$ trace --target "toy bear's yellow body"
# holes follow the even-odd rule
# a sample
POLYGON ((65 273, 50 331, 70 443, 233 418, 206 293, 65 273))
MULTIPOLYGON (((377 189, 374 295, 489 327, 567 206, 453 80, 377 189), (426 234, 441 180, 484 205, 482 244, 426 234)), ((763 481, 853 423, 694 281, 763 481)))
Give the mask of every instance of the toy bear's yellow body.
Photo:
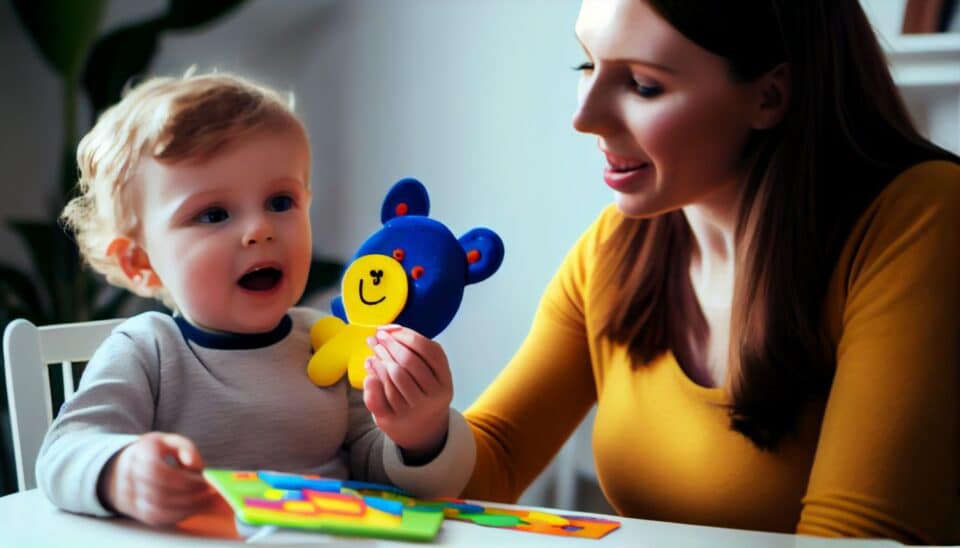
POLYGON ((362 389, 366 372, 363 362, 374 353, 366 342, 367 338, 375 335, 377 326, 390 323, 398 316, 407 300, 408 284, 403 266, 391 257, 374 254, 356 258, 344 273, 341 291, 345 310, 350 323, 346 323, 336 316, 322 318, 311 327, 310 338, 315 352, 308 363, 307 372, 312 382, 319 386, 329 386, 339 381, 346 371, 351 387, 362 389))
POLYGON ((336 384, 346 372, 352 388, 362 389, 365 374, 364 361, 373 354, 366 342, 367 338, 374 335, 376 331, 375 327, 347 324, 336 317, 330 316, 318 320, 311 328, 310 335, 312 346, 316 351, 308 363, 307 372, 312 382, 319 386, 328 386, 336 384))

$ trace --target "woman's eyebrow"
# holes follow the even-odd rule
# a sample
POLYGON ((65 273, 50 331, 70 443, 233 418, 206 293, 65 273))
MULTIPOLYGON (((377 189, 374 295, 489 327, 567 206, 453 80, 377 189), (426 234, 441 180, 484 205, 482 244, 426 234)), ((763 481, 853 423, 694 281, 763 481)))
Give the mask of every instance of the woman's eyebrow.
MULTIPOLYGON (((671 74, 677 74, 677 70, 669 66, 643 59, 630 57, 616 57, 604 59, 606 60, 604 61, 632 65, 642 65, 655 70, 671 74)), ((587 57, 592 57, 580 38, 575 34, 577 40, 587 57)))

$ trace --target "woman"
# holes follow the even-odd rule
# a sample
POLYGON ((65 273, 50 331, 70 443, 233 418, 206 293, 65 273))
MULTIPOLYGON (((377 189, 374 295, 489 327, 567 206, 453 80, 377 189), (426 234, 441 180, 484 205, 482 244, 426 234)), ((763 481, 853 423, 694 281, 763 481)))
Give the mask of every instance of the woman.
POLYGON ((574 128, 595 135, 608 164, 603 177, 617 197, 573 248, 544 295, 529 336, 511 363, 467 413, 478 442, 478 463, 465 497, 514 501, 550 460, 593 404, 599 405, 592 439, 598 475, 607 499, 623 515, 698 524, 822 535, 886 537, 908 542, 960 542, 958 367, 960 363, 960 168, 957 157, 924 140, 912 126, 871 28, 856 0, 754 0, 750 1, 584 0, 575 30, 585 52, 574 128))

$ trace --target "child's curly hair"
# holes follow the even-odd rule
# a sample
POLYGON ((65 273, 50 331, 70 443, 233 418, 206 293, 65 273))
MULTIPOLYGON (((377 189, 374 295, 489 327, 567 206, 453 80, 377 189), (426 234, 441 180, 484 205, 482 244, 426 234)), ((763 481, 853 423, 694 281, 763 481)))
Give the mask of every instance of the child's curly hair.
POLYGON ((125 276, 115 255, 106 253, 108 246, 118 235, 140 241, 141 219, 136 207, 133 185, 139 162, 146 155, 164 163, 197 162, 207 159, 238 138, 263 130, 293 130, 301 133, 306 141, 307 131, 294 113, 292 96, 284 97, 276 91, 237 76, 221 73, 194 75, 192 69, 182 77, 153 77, 130 89, 118 103, 103 112, 95 125, 80 141, 77 152, 79 176, 75 197, 68 202, 60 219, 74 234, 81 256, 96 271, 104 275, 108 282, 142 296, 159 298, 168 306, 175 308, 166 292, 134 285, 125 276))

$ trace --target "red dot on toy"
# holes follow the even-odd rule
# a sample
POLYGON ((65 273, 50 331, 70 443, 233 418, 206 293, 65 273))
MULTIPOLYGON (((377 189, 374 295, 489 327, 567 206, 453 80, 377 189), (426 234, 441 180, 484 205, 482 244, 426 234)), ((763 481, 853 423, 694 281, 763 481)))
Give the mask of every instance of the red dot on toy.
POLYGON ((392 255, 395 260, 399 261, 403 261, 405 254, 404 250, 400 248, 396 248, 395 250, 394 248, 392 255))
POLYGON ((411 270, 411 277, 415 280, 420 279, 418 278, 422 277, 425 272, 424 268, 422 266, 418 265, 411 270))
POLYGON ((481 254, 479 250, 473 249, 475 250, 470 250, 467 254, 467 260, 469 264, 473 264, 480 260, 481 254))
POLYGON ((408 204, 402 202, 397 204, 395 208, 395 212, 397 216, 403 216, 407 214, 409 210, 408 204))

